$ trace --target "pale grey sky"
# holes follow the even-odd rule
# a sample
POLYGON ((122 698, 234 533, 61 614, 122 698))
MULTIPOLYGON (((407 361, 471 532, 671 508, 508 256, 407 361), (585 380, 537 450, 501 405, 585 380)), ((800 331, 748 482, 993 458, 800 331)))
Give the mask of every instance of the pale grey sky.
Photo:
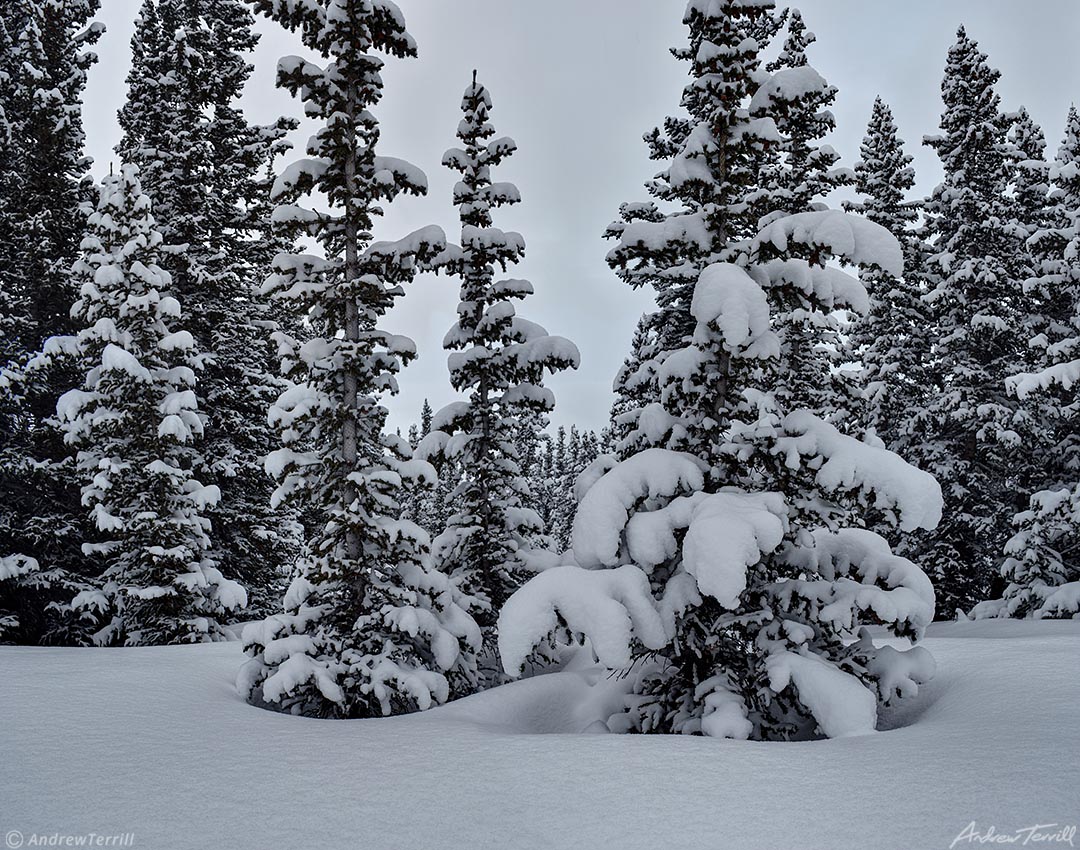
MULTIPOLYGON (((519 312, 574 340, 582 351, 582 369, 550 380, 559 404, 552 421, 600 429, 606 422, 613 376, 625 355, 637 316, 650 304, 649 294, 632 292, 606 268, 603 232, 623 201, 645 199, 642 183, 658 168, 647 159, 641 135, 677 107, 686 71, 666 50, 683 41, 682 0, 398 0, 420 49, 420 60, 388 62, 386 99, 377 111, 383 127, 382 153, 412 160, 427 172, 432 190, 425 199, 403 199, 393 205, 377 238, 391 238, 433 221, 456 236, 456 212, 449 197, 456 177, 440 166, 442 151, 454 144, 461 96, 474 67, 493 94, 496 130, 517 140, 520 151, 502 167, 497 178, 517 183, 525 203, 501 212, 497 225, 522 232, 528 245, 527 260, 512 275, 532 279, 536 291, 519 312)), ((1080 0, 803 0, 797 4, 818 40, 810 60, 839 90, 835 111, 839 127, 831 142, 849 166, 855 161, 874 97, 880 93, 894 108, 901 133, 915 157, 919 192, 927 193, 940 178, 934 154, 919 144, 923 135, 935 133, 941 106, 939 88, 946 52, 962 22, 1003 75, 998 89, 1008 110, 1024 104, 1046 132, 1051 151, 1056 150, 1069 104, 1080 99, 1080 0)), ((395 425, 414 421, 425 396, 437 408, 452 398, 440 339, 454 319, 457 291, 449 278, 421 278, 390 317, 389 328, 415 337, 421 356, 401 377, 402 395, 388 401, 395 425)), ((109 27, 97 49, 102 61, 91 72, 86 101, 88 144, 98 175, 106 170, 119 134, 114 114, 124 100, 130 36, 140 0, 104 0, 100 18, 109 27)), ((251 121, 269 122, 278 114, 301 115, 300 105, 274 87, 274 68, 280 55, 307 52, 276 25, 259 20, 264 37, 254 58, 257 69, 243 101, 251 121)), ((298 157, 308 131, 296 135, 298 157)))

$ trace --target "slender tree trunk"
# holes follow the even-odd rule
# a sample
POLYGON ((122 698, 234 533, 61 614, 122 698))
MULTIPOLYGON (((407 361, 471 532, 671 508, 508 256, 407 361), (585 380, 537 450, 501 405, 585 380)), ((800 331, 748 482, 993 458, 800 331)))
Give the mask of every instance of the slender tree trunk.
MULTIPOLYGON (((345 287, 348 293, 345 305, 345 339, 347 343, 357 343, 360 338, 359 311, 354 285, 359 276, 359 232, 351 202, 356 194, 356 152, 354 143, 356 115, 356 84, 351 82, 348 95, 349 147, 345 162, 345 180, 347 205, 345 212, 345 287)), ((358 381, 354 366, 346 370, 343 380, 344 398, 343 397, 344 419, 342 427, 342 456, 349 475, 355 469, 358 457, 358 430, 357 415, 358 381)), ((346 530, 346 556, 355 563, 361 552, 361 543, 358 532, 351 527, 346 530)), ((356 484, 347 480, 341 485, 345 510, 358 498, 356 484)), ((363 599, 366 579, 358 570, 354 579, 354 589, 357 599, 363 599)))

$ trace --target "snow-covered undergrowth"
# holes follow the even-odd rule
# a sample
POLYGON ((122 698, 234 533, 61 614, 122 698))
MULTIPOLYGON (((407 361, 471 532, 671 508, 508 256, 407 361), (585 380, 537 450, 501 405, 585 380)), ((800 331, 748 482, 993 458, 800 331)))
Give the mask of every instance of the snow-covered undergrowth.
POLYGON ((614 710, 621 687, 575 657, 563 672, 520 681, 420 714, 382 720, 324 721, 282 715, 247 706, 232 685, 242 656, 238 644, 108 650, 0 647, 0 833, 134 833, 134 849, 209 848, 440 848, 582 848, 854 848, 947 848, 970 822, 1008 832, 1033 825, 1077 821, 1080 681, 1080 622, 983 621, 931 626, 926 644, 939 663, 935 679, 881 718, 882 731, 869 736, 804 743, 754 743, 696 737, 589 734, 614 710))

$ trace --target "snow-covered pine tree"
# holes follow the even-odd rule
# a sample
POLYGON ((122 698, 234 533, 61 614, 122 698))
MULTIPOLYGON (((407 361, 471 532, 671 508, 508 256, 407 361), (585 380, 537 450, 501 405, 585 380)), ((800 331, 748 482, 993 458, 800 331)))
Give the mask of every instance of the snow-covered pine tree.
MULTIPOLYGON (((682 105, 687 114, 671 116, 644 137, 652 159, 668 166, 645 186, 655 201, 622 204, 619 220, 609 225, 604 237, 618 241, 606 259, 622 280, 634 288, 649 286, 655 291, 658 308, 646 321, 654 333, 647 358, 634 371, 622 370, 615 388, 616 396, 639 399, 641 403, 620 415, 620 457, 650 446, 649 433, 661 425, 642 415, 676 403, 674 398, 660 399, 658 369, 670 352, 682 349, 692 338, 696 323, 689 309, 699 275, 710 263, 726 258, 729 242, 752 237, 765 210, 758 189, 765 166, 777 162, 782 138, 772 118, 750 117, 748 97, 755 88, 752 76, 762 73, 760 53, 765 45, 756 39, 770 37, 781 26, 769 3, 720 3, 715 5, 690 3, 685 18, 691 30, 690 45, 672 50, 677 59, 691 63, 694 82, 684 89, 682 105), (662 212, 657 203, 676 207, 675 212, 662 212)), ((699 393, 678 399, 679 408, 698 407, 701 421, 711 421, 712 401, 699 393)), ((683 446, 694 453, 708 452, 707 444, 683 446)))
POLYGON ((580 462, 582 456, 581 435, 577 427, 572 425, 567 438, 564 464, 557 484, 559 499, 556 520, 552 532, 558 551, 563 551, 571 547, 571 534, 574 516, 576 512, 576 501, 573 495, 573 488, 577 478, 584 468, 580 462))
POLYGON ((23 368, 50 336, 69 333, 73 327, 69 311, 75 299, 70 273, 86 223, 82 203, 89 200, 81 109, 87 71, 97 58, 90 49, 105 28, 91 20, 99 6, 98 0, 11 0, 0 5, 0 101, 4 114, 0 168, 0 571, 8 616, 8 639, 22 643, 79 641, 51 612, 50 603, 65 601, 96 566, 80 552, 82 516, 72 453, 48 422, 58 398, 75 377, 60 366, 27 373, 23 368))
POLYGON ((434 413, 429 400, 425 397, 421 410, 420 433, 421 439, 426 436, 431 432, 434 413))
MULTIPOLYGON (((778 58, 766 67, 772 74, 757 91, 750 104, 751 116, 772 116, 782 138, 764 164, 759 179, 763 191, 751 199, 761 211, 763 223, 784 214, 796 214, 827 207, 821 199, 830 192, 855 181, 851 169, 835 167, 841 157, 831 146, 821 143, 824 137, 835 130, 835 119, 831 109, 837 92, 809 62, 806 50, 817 38, 807 28, 798 9, 786 10, 787 34, 778 58)), ((845 430, 853 428, 860 406, 858 386, 850 371, 840 368, 852 358, 846 342, 843 312, 813 317, 803 311, 799 302, 792 302, 793 316, 778 315, 776 322, 784 349, 799 347, 812 338, 815 342, 813 352, 798 352, 790 361, 801 369, 803 374, 790 376, 786 384, 791 395, 785 404, 814 410, 845 430), (819 323, 817 328, 799 328, 799 323, 813 320, 819 323)))
POLYGON ((615 396, 610 412, 610 428, 613 439, 621 440, 628 434, 627 427, 633 428, 634 412, 657 400, 654 395, 649 394, 651 389, 655 392, 655 376, 642 369, 642 365, 652 363, 656 353, 655 345, 658 335, 653 325, 654 313, 644 313, 637 322, 630 346, 630 352, 617 373, 613 385, 615 396), (630 413, 628 421, 624 422, 623 417, 630 413))
MULTIPOLYGON (((1012 194, 1016 202, 1015 213, 1015 223, 1019 230, 1019 234, 1025 242, 1046 226, 1048 217, 1049 165, 1046 161, 1046 141, 1042 130, 1022 105, 1012 118, 1012 122, 1008 137, 1010 152, 1014 160, 1011 176, 1012 194)), ((1031 260, 1030 252, 1026 251, 1020 255, 1019 260, 1031 260)), ((1028 270, 1034 275, 1034 267, 1028 270)))
POLYGON ((925 139, 940 157, 945 177, 926 204, 932 247, 926 265, 935 338, 932 365, 944 389, 930 396, 921 428, 912 437, 910 452, 917 465, 934 473, 946 494, 945 520, 933 537, 924 539, 914 551, 935 581, 941 613, 949 615, 987 597, 1000 563, 1011 517, 1021 506, 1015 494, 1030 492, 1021 476, 1027 428, 1017 415, 1017 402, 1007 394, 1005 381, 1026 356, 1025 317, 1019 259, 1025 256, 1023 241, 1014 230, 1015 203, 1008 191, 1012 177, 1013 152, 1007 139, 1008 119, 1001 111, 994 87, 1000 75, 961 27, 955 44, 950 48, 942 86, 944 105, 940 135, 925 139))
MULTIPOLYGON (((14 99, 17 65, 15 43, 8 27, 10 13, 0 12, 0 247, 0 337, 0 365, 18 357, 14 346, 17 330, 17 296, 12 278, 15 267, 13 249, 17 191, 18 166, 15 148, 14 99)), ((0 434, 7 435, 12 426, 10 420, 12 412, 0 409, 0 434)))
POLYGON ((452 505, 447 527, 432 544, 439 571, 451 576, 471 599, 471 612, 483 630, 492 658, 480 667, 494 666, 495 672, 481 670, 481 680, 462 687, 479 688, 499 677, 494 657, 496 620, 502 604, 537 568, 537 557, 545 566, 554 555, 533 549, 529 539, 544 531, 539 515, 528 506, 529 489, 521 468, 515 433, 522 419, 530 414, 548 414, 554 407, 554 394, 544 386, 545 375, 579 366, 577 346, 518 315, 517 305, 534 291, 530 282, 497 277, 523 258, 526 245, 521 235, 494 227, 492 210, 521 201, 515 185, 492 180, 492 172, 517 150, 512 138, 497 137, 490 119, 492 97, 474 75, 462 99, 463 118, 456 134, 462 145, 446 152, 443 164, 462 175, 453 192, 461 223, 461 244, 448 250, 440 266, 461 282, 458 318, 445 337, 451 385, 465 400, 451 403, 434 416, 431 433, 423 440, 416 456, 441 464, 444 458, 459 468, 461 478, 450 497, 452 505))
POLYGON ((919 418, 935 385, 929 363, 931 352, 930 316, 923 295, 919 271, 922 265, 923 243, 916 229, 920 216, 920 203, 906 199, 915 182, 912 156, 906 153, 890 109, 879 96, 875 101, 855 171, 859 202, 846 202, 844 207, 887 229, 899 241, 903 249, 905 274, 897 279, 880 269, 869 269, 860 276, 870 295, 870 310, 850 331, 849 351, 860 361, 864 406, 859 420, 863 430, 882 440, 887 447, 903 455, 909 446, 914 421, 919 418))
POLYGON ((599 457, 599 441, 595 432, 587 431, 583 433, 575 426, 571 426, 570 434, 566 447, 563 464, 559 465, 549 486, 554 502, 551 535, 556 546, 556 551, 564 552, 572 546, 572 532, 577 509, 577 500, 575 496, 575 484, 581 473, 599 457))
MULTIPOLYGON (((446 502, 457 478, 456 470, 447 465, 441 472, 439 483, 434 489, 424 481, 406 485, 406 492, 402 499, 402 518, 412 520, 431 536, 446 527, 446 502)), ((428 399, 425 398, 421 410, 419 423, 414 423, 410 426, 408 440, 411 451, 415 453, 420 443, 431 431, 431 425, 434 413, 428 399)))
POLYGON ((125 160, 140 165, 144 187, 152 198, 166 247, 162 262, 172 276, 174 291, 190 315, 189 327, 207 361, 196 391, 207 421, 204 449, 210 481, 220 487, 223 496, 212 512, 215 547, 224 569, 250 587, 254 614, 267 615, 278 606, 297 544, 296 522, 269 509, 272 484, 260 467, 274 440, 265 412, 282 388, 266 330, 276 317, 257 297, 259 283, 275 254, 289 246, 271 233, 261 197, 269 190, 264 173, 285 144, 281 138, 295 123, 283 119, 268 127, 251 126, 236 104, 253 69, 246 57, 258 44, 252 13, 241 0, 144 0, 132 40, 133 64, 128 77, 129 96, 119 115, 124 135, 117 149, 125 160))
POLYGON ((787 35, 779 57, 766 67, 773 74, 762 89, 757 102, 751 106, 752 112, 771 115, 782 137, 777 149, 784 154, 764 170, 763 182, 768 190, 773 216, 779 212, 798 213, 821 207, 820 198, 837 188, 854 182, 850 169, 834 168, 841 157, 832 147, 821 143, 824 137, 835 130, 835 119, 831 109, 838 89, 828 83, 809 63, 806 50, 817 38, 808 31, 798 8, 788 12, 787 35))
MULTIPOLYGON (((1053 187, 1039 223, 1027 241, 1035 264, 1035 275, 1025 283, 1025 290, 1040 306, 1040 321, 1031 327, 1029 346, 1035 363, 1031 371, 1008 378, 1009 389, 1019 397, 1025 411, 1044 427, 1045 446, 1039 453, 1040 469, 1028 507, 1015 516, 1016 534, 1006 543, 1002 573, 1006 583, 1002 599, 981 603, 974 608, 974 616, 1049 617, 1075 617, 1080 615, 1080 400, 1076 389, 1080 381, 1080 115, 1074 107, 1068 111, 1065 136, 1048 174, 1053 187)), ((1037 144, 1028 150, 1021 170, 1028 175, 1027 186, 1041 186, 1037 144)), ((1034 188, 1028 208, 1038 210, 1039 188, 1034 188)))
MULTIPOLYGON (((1010 193, 1013 200, 1013 234, 1020 243, 1020 250, 1007 259, 1010 275, 1022 284, 1024 293, 1017 310, 1022 329, 1022 340, 1033 340, 1046 331, 1050 316, 1055 311, 1044 293, 1045 288, 1033 283, 1040 273, 1037 234, 1049 229, 1051 214, 1049 203, 1049 164, 1046 160, 1045 135, 1022 105, 1012 117, 1008 140, 1012 165, 1010 173, 1010 193)), ((1039 393, 1027 395, 1016 411, 1017 430, 1025 436, 1025 450, 1016 460, 1013 474, 1022 487, 1040 489, 1043 482, 1055 477, 1048 469, 1056 464, 1058 442, 1053 423, 1058 417, 1057 403, 1052 394, 1039 393)), ((1012 367, 1013 374, 1025 374, 1040 370, 1043 366, 1039 345, 1020 343, 1017 360, 1012 367)))
POLYGON ((519 419, 515 441, 519 449, 521 470, 528 484, 529 496, 528 506, 537 512, 544 522, 544 529, 548 528, 551 514, 551 500, 550 485, 547 477, 547 470, 550 459, 550 436, 545 430, 549 424, 549 419, 545 414, 531 413, 519 419))
POLYGON ((257 0, 255 8, 298 36, 324 64, 293 56, 279 61, 278 84, 303 100, 305 115, 323 122, 307 146, 310 157, 291 164, 275 184, 275 222, 297 234, 306 233, 320 241, 325 256, 281 254, 263 290, 307 317, 312 337, 302 344, 282 331, 275 336, 291 384, 269 414, 285 445, 267 458, 267 469, 278 481, 275 503, 292 502, 318 518, 285 599, 285 611, 245 628, 242 642, 251 658, 239 673, 238 689, 254 703, 294 713, 331 717, 363 717, 426 708, 449 697, 449 672, 466 674, 481 637, 450 578, 430 567, 429 536, 413 522, 399 518, 402 488, 410 481, 436 478, 432 467, 410 458, 408 443, 383 432, 387 415, 379 397, 397 391, 397 372, 416 355, 413 340, 385 332, 379 323, 416 273, 446 249, 445 234, 437 227, 426 227, 394 242, 373 242, 372 229, 385 204, 404 194, 423 194, 428 190, 424 173, 405 161, 376 154, 380 128, 371 110, 383 95, 380 52, 403 58, 416 56, 416 45, 397 6, 387 0, 331 0, 294 4, 257 0), (329 208, 319 211, 296 204, 302 196, 318 192, 329 208))
POLYGON ((163 239, 155 227, 149 198, 142 193, 136 166, 125 164, 120 175, 106 178, 72 275, 81 288, 71 316, 82 326, 76 335, 50 339, 39 360, 70 357, 85 376, 80 387, 66 392, 57 403, 57 415, 66 440, 78 449, 78 469, 83 480, 82 501, 102 539, 83 546, 87 554, 97 554, 106 567, 95 588, 76 595, 71 609, 98 627, 91 640, 98 645, 136 645, 201 642, 227 639, 219 618, 246 605, 246 593, 239 584, 222 576, 209 551, 207 508, 218 499, 218 489, 196 479, 204 461, 196 444, 203 427, 193 389, 202 361, 191 334, 181 327, 181 307, 169 292, 169 275, 156 264, 163 239))
POLYGON ((941 495, 933 479, 886 450, 844 435, 811 410, 790 408, 792 376, 803 374, 814 348, 812 336, 791 347, 780 343, 828 324, 802 321, 793 305, 816 317, 840 308, 867 308, 867 294, 859 281, 829 263, 835 259, 902 274, 901 248, 881 225, 827 209, 776 217, 759 231, 746 218, 750 198, 768 208, 756 154, 781 139, 765 103, 777 87, 760 73, 759 42, 769 4, 756 0, 690 0, 685 17, 691 44, 675 53, 693 64, 683 102, 690 112, 670 144, 669 168, 649 186, 660 194, 683 192, 687 209, 665 220, 635 220, 622 229, 612 258, 632 283, 652 278, 674 325, 689 328, 681 347, 668 350, 656 364, 659 403, 645 407, 617 457, 600 457, 578 479, 579 504, 573 535, 575 565, 542 572, 507 602, 500 619, 500 649, 507 671, 518 672, 534 647, 570 635, 586 635, 600 661, 612 669, 632 668, 633 693, 609 725, 614 729, 773 739, 863 733, 874 729, 878 703, 911 693, 934 669, 926 650, 875 646, 861 624, 881 624, 893 635, 917 639, 934 614, 933 588, 919 567, 893 554, 884 538, 859 527, 869 507, 893 514, 902 528, 932 527, 940 517, 941 495), (707 261, 695 279, 661 274, 681 257, 684 264, 707 261))

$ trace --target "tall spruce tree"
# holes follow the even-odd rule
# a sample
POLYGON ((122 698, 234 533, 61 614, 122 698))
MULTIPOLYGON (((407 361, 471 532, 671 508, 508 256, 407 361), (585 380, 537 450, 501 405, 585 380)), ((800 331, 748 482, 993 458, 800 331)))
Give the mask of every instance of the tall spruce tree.
POLYGON ((174 290, 191 314, 190 328, 207 362, 196 392, 207 417, 205 451, 211 480, 221 488, 223 498, 212 512, 215 545, 224 568, 248 584, 256 613, 267 614, 278 605, 297 542, 295 522, 270 511, 271 483, 260 467, 262 458, 271 450, 273 437, 264 414, 281 387, 265 327, 277 317, 257 296, 259 284, 275 254, 288 245, 270 232, 261 197, 269 188, 264 174, 283 145, 282 135, 296 123, 282 120, 269 127, 250 126, 236 104, 253 69, 246 57, 258 43, 251 11, 239 0, 144 0, 132 41, 133 65, 128 77, 129 96, 119 115, 124 135, 117 149, 123 158, 140 166, 145 188, 152 197, 166 246, 163 264, 172 276, 174 290))
POLYGON ((890 109, 879 96, 875 101, 855 171, 859 202, 847 202, 844 207, 887 229, 899 242, 903 250, 905 274, 896 278, 879 269, 866 270, 861 276, 870 296, 870 311, 851 329, 849 350, 862 363, 861 380, 864 404, 860 422, 864 430, 874 434, 889 448, 905 455, 911 443, 912 431, 936 385, 929 364, 932 343, 929 311, 922 297, 921 270, 924 245, 916 229, 920 218, 920 202, 906 198, 916 182, 910 154, 905 151, 890 109))
MULTIPOLYGON (((1017 253, 1008 259, 1010 273, 1023 286, 1023 295, 1018 304, 1024 339, 1032 339, 1046 327, 1047 313, 1053 311, 1042 291, 1034 282, 1041 270, 1037 234, 1048 229, 1052 215, 1049 204, 1049 164, 1046 160, 1045 135, 1023 106, 1011 118, 1008 142, 1012 165, 1010 172, 1010 193, 1013 200, 1012 232, 1020 244, 1017 253)), ((1044 478, 1042 469, 1053 460, 1048 456, 1055 449, 1053 429, 1044 426, 1056 417, 1054 409, 1040 409, 1039 401, 1053 401, 1042 395, 1028 397, 1015 414, 1023 426, 1022 432, 1028 440, 1027 451, 1020 459, 1028 469, 1020 473, 1020 480, 1031 482, 1044 478)), ((1019 360, 1012 366, 1015 373, 1029 373, 1041 367, 1038 346, 1020 344, 1019 360)))
MULTIPOLYGON (((1039 166, 1039 144, 1027 148, 1022 166, 1032 203, 1023 206, 1037 212, 1043 176, 1048 176, 1052 187, 1041 216, 1028 216, 1027 222, 1041 217, 1028 240, 1036 271, 1024 289, 1041 307, 1037 322, 1030 327, 1031 370, 1008 379, 1009 388, 1020 400, 1024 409, 1043 429, 1043 444, 1037 453, 1040 465, 1028 506, 1015 517, 1016 533, 1006 544, 1002 573, 1005 584, 1002 599, 983 602, 974 609, 975 616, 1048 617, 1076 617, 1080 611, 1080 400, 1075 389, 1080 382, 1080 116, 1074 106, 1067 113, 1065 137, 1047 174, 1039 166)), ((1024 123, 1018 122, 1013 138, 1019 135, 1024 123)))
MULTIPOLYGON (((419 457, 447 459, 458 467, 462 476, 450 497, 452 506, 447 528, 434 540, 433 549, 438 569, 451 576, 471 599, 472 612, 485 634, 485 642, 494 657, 495 625, 501 604, 536 570, 535 558, 552 555, 533 550, 529 539, 544 530, 538 514, 528 506, 529 490, 516 441, 518 425, 530 414, 548 414, 554 407, 554 394, 544 386, 545 375, 579 366, 577 346, 518 315, 517 304, 534 292, 530 282, 497 277, 523 258, 526 244, 520 234, 495 228, 492 210, 521 201, 514 184, 494 181, 491 173, 517 149, 512 139, 497 136, 490 119, 492 97, 475 75, 462 100, 463 117, 456 134, 462 145, 446 152, 443 164, 462 175, 453 192, 461 223, 461 244, 448 251, 440 266, 461 281, 457 321, 444 338, 452 387, 466 399, 449 405, 435 415, 431 432, 421 445, 419 457)), ((499 674, 493 656, 487 672, 489 682, 499 674)), ((483 687, 483 679, 472 686, 483 687)))
MULTIPOLYGON (((763 223, 785 214, 795 214, 826 208, 822 198, 833 190, 853 183, 852 170, 835 167, 841 157, 830 145, 821 143, 824 137, 835 130, 835 119, 831 110, 837 92, 808 61, 807 49, 817 38, 808 30, 798 9, 787 10, 787 32, 779 57, 767 66, 772 75, 758 89, 750 102, 751 116, 772 116, 781 136, 773 154, 764 163, 759 180, 763 189, 756 200, 770 208, 761 207, 763 223)), ((843 312, 818 317, 804 311, 797 300, 789 305, 792 316, 779 315, 777 322, 783 349, 797 349, 809 342, 813 349, 794 353, 790 361, 802 370, 787 380, 787 406, 809 408, 848 430, 859 408, 857 383, 852 379, 851 372, 840 368, 851 356, 845 342, 843 312), (818 321, 818 328, 799 327, 807 321, 818 321)))
POLYGON ((155 227, 149 198, 142 193, 135 166, 126 165, 119 176, 106 178, 73 274, 81 289, 72 314, 82 327, 76 335, 50 339, 41 358, 71 357, 84 378, 81 386, 62 395, 56 409, 66 440, 77 448, 83 501, 102 541, 83 545, 87 554, 97 554, 106 568, 93 589, 77 594, 71 608, 97 628, 91 639, 98 645, 134 645, 201 642, 228 638, 218 618, 247 604, 243 587, 221 575, 209 551, 209 521, 203 512, 219 498, 217 486, 204 484, 197 478, 204 463, 197 445, 203 425, 193 389, 202 361, 190 332, 182 328, 181 305, 169 294, 170 276, 156 264, 163 239, 155 227))
POLYGON ((1025 492, 1021 459, 1026 437, 1024 423, 1018 420, 1016 400, 1007 394, 1005 380, 1024 359, 1026 310, 1022 289, 1023 240, 1013 226, 1016 202, 1009 194, 1014 156, 1007 135, 1009 118, 1001 112, 994 87, 1000 75, 961 27, 955 45, 950 48, 942 86, 944 106, 940 135, 925 139, 940 157, 945 177, 927 202, 932 249, 926 265, 935 338, 932 368, 941 376, 942 390, 931 395, 922 429, 912 441, 913 459, 936 476, 946 495, 945 519, 935 536, 924 540, 917 554, 934 579, 941 613, 949 615, 987 597, 1000 565, 1010 519, 1019 507, 1015 494, 1025 492))
POLYGON ((27 372, 24 367, 50 336, 70 333, 73 326, 69 311, 76 298, 70 275, 85 225, 82 203, 90 199, 81 112, 87 72, 97 59, 90 49, 105 28, 91 19, 99 7, 99 0, 13 0, 0 6, 0 251, 0 588, 5 598, 6 639, 23 643, 79 641, 78 633, 52 615, 50 603, 66 601, 96 569, 94 560, 83 556, 79 492, 72 453, 49 423, 58 398, 74 377, 61 366, 27 372))
POLYGON ((264 291, 307 317, 312 337, 303 343, 280 331, 275 336, 291 383, 270 412, 284 445, 267 460, 267 470, 278 479, 275 502, 290 502, 319 517, 285 599, 285 610, 245 629, 242 640, 251 659, 241 671, 237 688, 255 703, 312 716, 361 717, 426 708, 449 697, 448 674, 467 676, 481 637, 450 578, 430 568, 429 537, 415 523, 399 518, 402 487, 409 481, 436 477, 425 462, 405 459, 411 454, 407 442, 383 432, 387 415, 379 397, 397 391, 396 375, 417 353, 413 341, 384 331, 379 323, 416 274, 447 248, 440 228, 426 227, 396 242, 373 242, 372 229, 385 204, 404 194, 425 194, 425 174, 405 161, 376 154, 380 126, 371 111, 383 95, 380 52, 403 58, 416 56, 416 45, 397 6, 387 0, 325 0, 300 4, 257 0, 256 9, 300 36, 304 45, 326 64, 287 56, 278 65, 278 84, 303 100, 306 115, 323 122, 308 144, 309 157, 290 165, 275 185, 275 222, 297 234, 306 233, 318 239, 326 256, 280 255, 264 291), (293 202, 318 191, 330 210, 316 211, 293 202))
MULTIPOLYGON (((711 263, 730 257, 730 243, 752 236, 762 212, 758 190, 765 165, 776 161, 782 138, 773 119, 749 115, 749 97, 755 90, 751 76, 763 71, 757 34, 775 32, 779 25, 770 11, 771 3, 744 7, 725 1, 714 9, 707 4, 690 2, 685 18, 691 32, 689 45, 672 50, 677 59, 690 63, 693 82, 684 89, 682 106, 687 114, 667 117, 663 129, 655 128, 644 136, 652 160, 667 163, 667 168, 645 186, 652 197, 665 205, 676 205, 676 212, 663 213, 655 201, 622 204, 619 220, 609 226, 604 236, 617 242, 606 258, 621 280, 635 288, 651 286, 659 308, 646 320, 657 336, 651 347, 651 358, 633 371, 623 370, 616 394, 640 398, 643 404, 619 418, 626 435, 620 442, 620 455, 635 452, 651 444, 648 433, 661 423, 640 419, 647 412, 677 406, 713 423, 713 400, 691 387, 677 390, 679 398, 661 398, 657 368, 671 351, 681 350, 692 338, 696 325, 690 307, 699 276, 711 263)), ((707 446, 688 433, 686 450, 707 453, 707 446)))
MULTIPOLYGON (((459 477, 455 466, 446 463, 440 471, 439 484, 433 488, 427 483, 423 481, 407 486, 407 492, 402 501, 402 517, 413 521, 432 536, 446 527, 447 503, 459 477)), ((419 422, 410 425, 408 443, 414 455, 423 439, 431 433, 434 413, 429 401, 425 398, 421 409, 419 422)))
POLYGON ((867 294, 858 280, 830 263, 836 260, 902 274, 902 251, 882 226, 844 213, 819 208, 788 215, 786 192, 771 197, 772 155, 786 143, 769 106, 786 116, 786 87, 761 71, 762 36, 774 30, 768 3, 736 0, 691 0, 685 15, 690 44, 674 52, 692 65, 683 101, 689 116, 669 120, 667 137, 652 136, 654 151, 667 150, 668 168, 648 185, 653 194, 682 203, 675 213, 627 219, 610 231, 621 240, 608 258, 631 284, 653 283, 671 327, 653 362, 659 400, 638 411, 635 431, 619 447, 620 458, 598 458, 578 479, 573 551, 578 564, 542 572, 507 602, 500 620, 500 648, 507 670, 517 672, 534 647, 570 635, 586 635, 602 663, 613 669, 632 668, 633 694, 608 724, 612 729, 778 739, 872 731, 878 703, 911 693, 934 669, 926 650, 877 647, 859 624, 878 623, 895 635, 917 639, 934 614, 933 588, 916 565, 891 553, 886 540, 860 527, 869 508, 890 509, 902 528, 933 527, 940 515, 941 495, 933 479, 889 452, 844 435, 812 410, 790 406, 800 395, 794 382, 822 365, 814 345, 830 328, 824 317, 840 308, 867 308, 867 294))

